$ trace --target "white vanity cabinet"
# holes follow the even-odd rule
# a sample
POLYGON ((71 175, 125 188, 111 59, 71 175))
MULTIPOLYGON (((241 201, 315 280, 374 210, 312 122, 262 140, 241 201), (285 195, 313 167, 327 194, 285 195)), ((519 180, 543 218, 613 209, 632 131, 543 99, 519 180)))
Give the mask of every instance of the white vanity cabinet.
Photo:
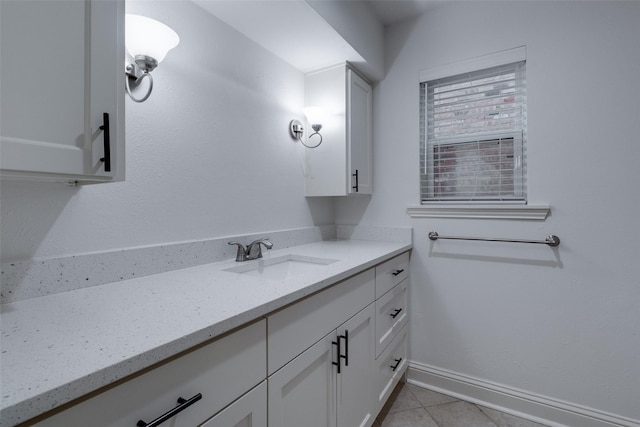
POLYGON ((407 252, 268 316, 269 425, 281 427, 336 427, 371 426, 391 392, 406 370, 407 364, 406 344, 408 313, 407 303, 409 254, 407 252))
POLYGON ((284 427, 370 426, 375 419, 376 389, 375 339, 374 270, 368 270, 268 317, 268 333, 270 369, 276 370, 269 378, 269 425, 284 427), (291 355, 295 356, 280 369, 284 354, 291 355), (310 340, 312 345, 306 350, 300 351, 306 347, 310 340), (346 319, 343 323, 336 326, 336 322, 346 319), (278 361, 272 365, 271 359, 278 361))
POLYGON ((374 362, 373 347, 372 343, 374 315, 373 305, 370 305, 298 356, 269 378, 269 424, 284 427, 370 426, 375 418, 376 398, 376 374, 377 366, 374 362))
MULTIPOLYGON (((305 177, 305 196, 343 196, 355 194, 372 194, 373 159, 372 126, 372 87, 347 64, 335 66, 305 75, 306 105, 324 108, 327 115, 321 131, 323 142, 319 147, 312 149, 305 149, 306 172, 305 177)), ((306 129, 311 129, 311 124, 307 122, 306 129)))
POLYGON ((200 425, 209 419, 208 427, 237 426, 266 427, 266 321, 263 319, 185 354, 94 396, 35 424, 39 427, 81 426, 96 425, 107 427, 139 427, 151 422, 181 405, 177 399, 192 400, 195 402, 167 420, 165 425, 175 427, 191 427, 200 425))
POLYGON ((29 421, 24 425, 44 427, 100 425, 106 427, 142 427, 161 424, 160 419, 172 427, 353 427, 370 427, 407 367, 407 305, 409 252, 399 255, 268 314, 264 317, 106 387, 29 421))
POLYGON ((3 178, 22 178, 77 182, 104 182, 124 179, 124 1, 75 0, 41 1, 3 0, 0 4, 0 35, 2 56, 0 77, 2 90, 0 101, 0 171, 3 178))

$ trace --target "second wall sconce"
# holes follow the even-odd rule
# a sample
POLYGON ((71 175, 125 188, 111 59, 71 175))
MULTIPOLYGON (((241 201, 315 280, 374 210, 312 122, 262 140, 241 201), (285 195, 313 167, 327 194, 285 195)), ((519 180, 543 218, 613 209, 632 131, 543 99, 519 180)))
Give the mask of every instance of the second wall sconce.
POLYGON ((308 121, 315 132, 308 136, 307 141, 310 141, 316 134, 318 141, 315 145, 310 145, 304 142, 303 138, 304 134, 304 129, 301 122, 298 120, 292 120, 290 123, 290 133, 292 137, 299 140, 301 144, 308 148, 317 148, 322 143, 323 139, 322 135, 319 133, 322 128, 322 123, 325 122, 325 112, 323 108, 319 107, 308 107, 303 109, 308 121))
POLYGON ((149 98, 153 88, 153 80, 151 73, 165 57, 168 52, 179 44, 180 39, 177 33, 166 25, 153 19, 138 15, 127 14, 125 19, 126 45, 127 50, 134 59, 135 63, 127 63, 125 71, 126 75, 125 84, 126 91, 132 100, 136 102, 143 102, 149 98), (142 98, 135 98, 130 91, 139 85, 146 76, 149 81, 148 92, 142 98))

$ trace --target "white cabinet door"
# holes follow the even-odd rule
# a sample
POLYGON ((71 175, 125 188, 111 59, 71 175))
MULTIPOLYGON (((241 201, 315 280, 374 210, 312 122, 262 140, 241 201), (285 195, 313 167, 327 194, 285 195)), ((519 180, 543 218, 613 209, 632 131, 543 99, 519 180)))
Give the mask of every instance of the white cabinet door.
POLYGON ((367 427, 373 424, 376 414, 379 382, 378 367, 375 360, 375 305, 371 304, 343 324, 335 331, 326 336, 290 362, 269 378, 269 425, 288 427, 326 427, 330 426, 347 427, 367 427))
POLYGON ((372 169, 372 87, 349 68, 347 74, 347 132, 349 176, 351 177, 351 184, 348 189, 349 194, 372 194, 372 169))
POLYGON ((111 1, 71 0, 41 1, 3 0, 0 4, 0 35, 2 55, 0 78, 2 93, 0 100, 0 167, 3 177, 35 177, 57 180, 87 180, 94 181, 124 179, 124 93, 123 89, 124 33, 124 4, 122 0, 111 1), (108 157, 104 138, 109 135, 108 157), (104 125, 108 114, 109 129, 101 129, 104 125))
POLYGON ((265 379, 261 384, 208 421, 203 424, 202 427, 267 427, 267 384, 265 379))
POLYGON ((323 142, 319 147, 312 149, 305 149, 305 196, 344 196, 352 194, 372 194, 372 87, 345 64, 335 66, 305 75, 305 101, 308 106, 317 106, 325 109, 328 115, 321 131, 323 142))
POLYGON ((340 359, 341 367, 340 372, 337 376, 337 423, 339 427, 370 427, 376 418, 377 398, 376 389, 378 384, 377 377, 377 366, 375 362, 375 306, 371 304, 346 322, 337 329, 338 338, 341 342, 340 349, 342 357, 340 359))
POLYGON ((268 407, 269 426, 286 427, 336 427, 335 389, 336 385, 336 370, 334 364, 336 335, 333 331, 268 378, 268 407))

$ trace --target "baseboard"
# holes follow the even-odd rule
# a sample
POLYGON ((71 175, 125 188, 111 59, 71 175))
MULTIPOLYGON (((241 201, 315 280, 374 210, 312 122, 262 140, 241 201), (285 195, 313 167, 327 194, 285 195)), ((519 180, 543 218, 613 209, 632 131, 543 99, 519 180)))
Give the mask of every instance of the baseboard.
POLYGON ((431 366, 410 361, 407 373, 407 382, 411 384, 439 392, 509 414, 553 427, 608 427, 615 426, 636 427, 640 426, 640 420, 628 418, 544 396, 539 395, 431 366))

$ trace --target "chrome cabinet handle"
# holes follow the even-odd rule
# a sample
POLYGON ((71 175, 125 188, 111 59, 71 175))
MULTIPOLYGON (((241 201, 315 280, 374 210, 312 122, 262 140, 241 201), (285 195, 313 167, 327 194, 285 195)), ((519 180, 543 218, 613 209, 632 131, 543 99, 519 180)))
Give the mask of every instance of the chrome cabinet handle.
POLYGON ((147 424, 144 420, 139 420, 136 425, 138 427, 155 427, 159 425, 173 417, 193 404, 202 398, 202 394, 199 393, 187 400, 186 400, 181 397, 177 399, 179 405, 175 407, 159 417, 147 424))

